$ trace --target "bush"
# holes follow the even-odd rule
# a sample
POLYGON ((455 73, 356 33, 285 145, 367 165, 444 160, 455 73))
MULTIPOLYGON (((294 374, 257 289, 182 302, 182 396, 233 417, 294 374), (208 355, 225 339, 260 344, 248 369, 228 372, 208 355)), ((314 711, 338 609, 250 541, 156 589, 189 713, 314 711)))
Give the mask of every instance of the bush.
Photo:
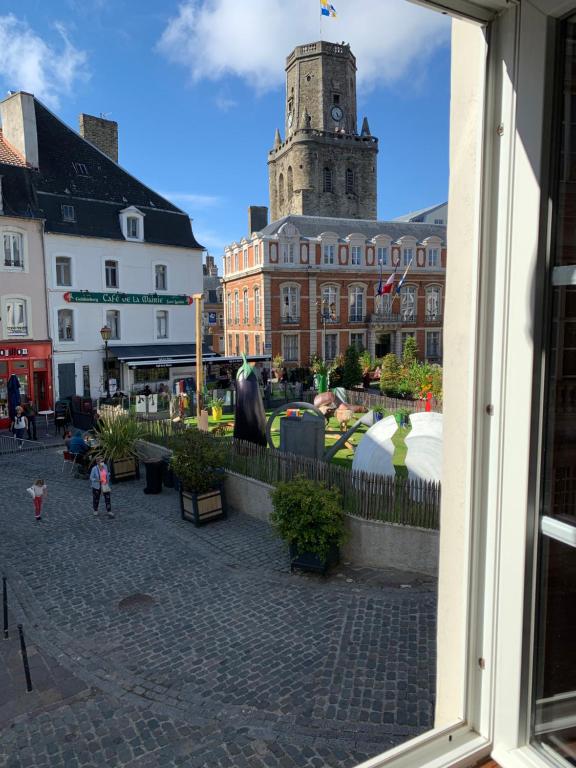
POLYGON ((273 511, 270 519, 279 536, 289 544, 294 545, 298 553, 312 553, 321 560, 325 560, 334 545, 341 545, 345 538, 344 515, 341 495, 339 489, 330 489, 318 482, 299 477, 287 482, 279 483, 272 493, 273 511))
POLYGON ((181 482, 185 489, 201 493, 211 490, 218 485, 222 478, 222 469, 226 453, 224 445, 213 435, 195 428, 190 428, 174 438, 171 466, 175 475, 181 482))
POLYGON ((103 413, 98 420, 98 445, 93 451, 94 455, 102 456, 106 462, 110 462, 132 457, 137 455, 136 441, 144 437, 146 432, 146 425, 131 415, 114 412, 110 413, 103 413))
POLYGON ((345 389, 351 389, 362 381, 362 369, 359 360, 359 354, 356 345, 351 345, 345 350, 342 378, 345 389))
POLYGON ((380 388, 387 396, 396 396, 397 389, 400 381, 400 368, 398 360, 394 353, 390 353, 383 358, 381 369, 380 388))
POLYGON ((404 368, 409 368, 413 363, 417 362, 419 350, 417 344, 416 339, 410 335, 406 340, 404 346, 402 360, 402 364, 404 368))

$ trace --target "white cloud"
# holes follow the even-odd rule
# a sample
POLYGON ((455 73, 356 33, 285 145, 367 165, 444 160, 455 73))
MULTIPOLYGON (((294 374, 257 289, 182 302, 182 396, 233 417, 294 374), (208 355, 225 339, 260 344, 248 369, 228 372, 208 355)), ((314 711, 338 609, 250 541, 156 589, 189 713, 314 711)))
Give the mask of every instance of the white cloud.
POLYGON ((204 208, 213 207, 220 204, 221 200, 221 197, 202 194, 174 192, 161 192, 161 196, 171 201, 182 203, 188 208, 204 208))
MULTIPOLYGON (((179 7, 178 14, 170 19, 157 46, 158 50, 170 60, 188 67, 193 82, 203 79, 219 80, 229 75, 237 75, 260 92, 283 85, 285 57, 295 46, 319 39, 320 8, 316 0, 186 0, 179 7)), ((422 8, 404 0, 374 0, 360 4, 355 0, 339 0, 334 3, 338 12, 337 19, 324 19, 322 23, 322 39, 338 42, 346 40, 357 58, 359 87, 367 89, 378 83, 390 83, 407 75, 413 63, 424 61, 436 48, 448 44, 450 21, 448 17, 422 8)))
POLYGON ((29 91, 54 109, 59 107, 61 97, 70 93, 76 81, 86 79, 87 73, 85 68, 87 57, 86 53, 74 47, 68 38, 64 25, 55 22, 54 27, 61 39, 61 44, 58 48, 49 44, 41 37, 25 22, 18 19, 12 14, 0 16, 0 79, 5 87, 9 89, 29 91))

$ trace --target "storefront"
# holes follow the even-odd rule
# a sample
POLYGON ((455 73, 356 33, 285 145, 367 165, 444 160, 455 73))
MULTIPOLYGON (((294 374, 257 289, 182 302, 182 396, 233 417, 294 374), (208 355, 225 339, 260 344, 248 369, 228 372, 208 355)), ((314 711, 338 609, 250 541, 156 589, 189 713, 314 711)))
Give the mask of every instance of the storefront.
POLYGON ((39 342, 23 341, 17 343, 0 341, 0 429, 6 429, 9 425, 8 400, 8 381, 13 374, 17 377, 20 385, 20 396, 23 401, 30 399, 36 403, 38 410, 53 410, 52 375, 52 346, 50 341, 39 342))

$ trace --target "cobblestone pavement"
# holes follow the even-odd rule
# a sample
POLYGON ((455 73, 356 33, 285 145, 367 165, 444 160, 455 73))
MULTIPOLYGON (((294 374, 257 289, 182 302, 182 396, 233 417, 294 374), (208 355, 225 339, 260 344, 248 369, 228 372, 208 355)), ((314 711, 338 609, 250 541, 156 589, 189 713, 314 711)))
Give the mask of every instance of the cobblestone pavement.
MULTIPOLYGON (((34 694, 0 706, 0 766, 17 767, 135 766, 348 768, 432 726, 435 665, 435 584, 404 575, 344 567, 328 579, 290 574, 287 553, 266 524, 239 514, 199 529, 180 519, 177 493, 166 489, 160 496, 144 496, 142 482, 113 486, 114 520, 91 515, 89 482, 61 473, 61 455, 49 451, 0 458, 0 569, 8 577, 11 620, 23 623, 31 652, 34 694), (43 521, 37 524, 25 489, 38 475, 46 478, 50 492, 43 521)), ((0 641, 0 657, 14 640, 13 625, 10 641, 0 641)))

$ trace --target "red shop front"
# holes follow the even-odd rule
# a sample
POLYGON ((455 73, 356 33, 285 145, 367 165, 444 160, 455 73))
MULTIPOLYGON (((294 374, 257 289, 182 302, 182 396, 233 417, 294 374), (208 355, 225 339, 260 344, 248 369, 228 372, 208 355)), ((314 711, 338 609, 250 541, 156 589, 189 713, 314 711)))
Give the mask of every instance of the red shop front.
POLYGON ((8 428, 9 424, 7 389, 8 380, 12 374, 16 375, 20 383, 20 394, 22 402, 29 398, 35 402, 39 411, 53 409, 52 376, 52 346, 50 341, 40 342, 27 341, 15 342, 0 341, 0 428, 8 428))

